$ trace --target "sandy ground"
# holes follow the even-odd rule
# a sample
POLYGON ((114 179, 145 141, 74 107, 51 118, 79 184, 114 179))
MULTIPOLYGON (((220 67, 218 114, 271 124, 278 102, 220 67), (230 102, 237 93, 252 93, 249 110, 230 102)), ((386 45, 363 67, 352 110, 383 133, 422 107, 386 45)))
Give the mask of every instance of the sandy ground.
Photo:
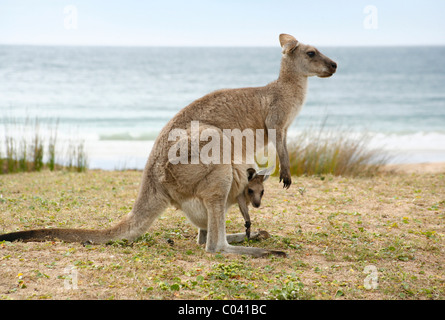
MULTIPOLYGON (((286 191, 274 176, 266 182, 264 199, 260 208, 251 208, 252 228, 266 230, 272 235, 269 239, 242 244, 287 252, 288 258, 273 257, 257 259, 249 257, 206 253, 204 247, 196 244, 196 230, 178 209, 168 208, 139 241, 131 244, 117 242, 110 245, 84 246, 80 244, 56 242, 0 243, 0 299, 287 299, 445 299, 445 164, 392 165, 386 168, 387 172, 373 177, 348 177, 328 176, 294 177, 292 186, 286 191)), ((114 224, 130 211, 139 190, 141 171, 106 171, 90 170, 85 173, 49 172, 0 175, 0 233, 27 229, 53 227, 72 228, 104 228, 114 224)), ((233 205, 226 216, 227 233, 242 232, 244 223, 238 208, 233 205)))
POLYGON ((402 173, 440 173, 445 172, 445 162, 440 162, 438 163, 428 163, 406 164, 395 164, 387 165, 385 169, 391 171, 402 173))

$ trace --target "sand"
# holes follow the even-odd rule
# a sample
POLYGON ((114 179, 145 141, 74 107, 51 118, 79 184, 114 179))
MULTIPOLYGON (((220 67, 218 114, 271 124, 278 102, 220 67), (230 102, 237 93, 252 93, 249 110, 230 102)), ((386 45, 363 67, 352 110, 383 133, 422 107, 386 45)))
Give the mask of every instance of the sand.
POLYGON ((396 172, 401 173, 416 173, 420 174, 425 173, 441 173, 445 172, 445 162, 439 162, 437 163, 426 163, 404 164, 397 164, 387 165, 385 169, 387 170, 396 172))

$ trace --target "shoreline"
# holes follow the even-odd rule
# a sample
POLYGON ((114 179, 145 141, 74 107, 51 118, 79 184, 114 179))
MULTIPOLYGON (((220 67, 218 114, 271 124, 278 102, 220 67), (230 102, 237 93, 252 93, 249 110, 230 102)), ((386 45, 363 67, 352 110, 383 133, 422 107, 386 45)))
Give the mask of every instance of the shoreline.
MULTIPOLYGON (((445 162, 424 162, 420 163, 409 163, 391 164, 387 164, 382 166, 382 171, 385 172, 399 173, 408 174, 432 174, 445 173, 445 162)), ((133 168, 124 168, 120 169, 118 168, 112 169, 92 168, 87 170, 98 171, 143 171, 143 169, 133 168)))
POLYGON ((424 163, 419 163, 397 164, 388 164, 383 166, 383 170, 386 171, 398 173, 403 173, 410 174, 414 173, 421 174, 426 174, 445 173, 445 162, 422 162, 424 163))

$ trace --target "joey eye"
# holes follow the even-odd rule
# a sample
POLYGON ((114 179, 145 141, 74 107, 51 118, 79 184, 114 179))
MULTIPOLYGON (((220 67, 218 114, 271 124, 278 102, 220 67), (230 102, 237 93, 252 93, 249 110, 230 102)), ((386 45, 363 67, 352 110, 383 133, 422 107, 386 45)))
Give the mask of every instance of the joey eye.
POLYGON ((315 55, 315 51, 309 51, 308 53, 307 51, 307 55, 311 58, 313 58, 315 55))
POLYGON ((253 190, 249 188, 248 191, 249 194, 253 194, 254 191, 253 190))

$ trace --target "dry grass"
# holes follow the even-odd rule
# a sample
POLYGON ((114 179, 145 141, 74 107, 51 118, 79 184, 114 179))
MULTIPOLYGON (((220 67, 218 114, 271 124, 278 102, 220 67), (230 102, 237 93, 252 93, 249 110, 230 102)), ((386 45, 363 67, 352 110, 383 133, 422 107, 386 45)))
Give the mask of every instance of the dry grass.
MULTIPOLYGON (((308 175, 306 176, 331 174, 338 176, 371 176, 377 174, 381 167, 385 165, 390 158, 385 151, 380 149, 374 149, 369 147, 370 137, 366 132, 352 133, 348 130, 339 128, 333 129, 326 129, 323 124, 318 130, 307 129, 294 138, 288 146, 291 174, 297 176, 308 175)), ((275 175, 279 176, 279 171, 277 167, 275 175)))
MULTIPOLYGON (((257 259, 243 256, 209 254, 195 242, 196 232, 179 211, 168 209, 141 240, 132 244, 117 242, 111 245, 85 246, 75 243, 0 243, 0 299, 9 299, 441 299, 445 299, 444 244, 445 206, 445 174, 409 174, 397 173, 365 178, 347 178, 340 176, 308 177, 294 178, 294 183, 289 190, 284 190, 275 177, 268 180, 262 208, 251 210, 253 229, 260 228, 271 232, 272 238, 250 245, 273 249, 285 250, 290 257, 257 259), (363 272, 374 269, 378 282, 375 288, 367 289, 371 275, 363 272), (77 274, 77 288, 72 288, 71 274, 77 274)), ((40 173, 22 173, 0 176, 0 232, 46 227, 104 228, 114 223, 130 210, 138 191, 141 172, 134 171, 114 172, 91 171, 84 173, 44 171, 40 173)), ((241 215, 236 207, 232 207, 227 218, 228 232, 240 232, 244 229, 241 215)))

